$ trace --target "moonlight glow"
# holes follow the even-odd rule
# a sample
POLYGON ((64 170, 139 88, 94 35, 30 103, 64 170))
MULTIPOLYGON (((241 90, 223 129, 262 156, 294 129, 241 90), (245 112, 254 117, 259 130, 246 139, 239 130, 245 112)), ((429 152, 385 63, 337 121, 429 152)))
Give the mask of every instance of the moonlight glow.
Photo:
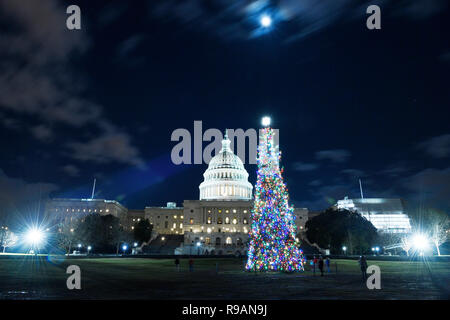
POLYGON ((260 23, 262 27, 266 28, 271 26, 272 22, 272 21, 271 17, 267 15, 263 15, 260 20, 260 23))

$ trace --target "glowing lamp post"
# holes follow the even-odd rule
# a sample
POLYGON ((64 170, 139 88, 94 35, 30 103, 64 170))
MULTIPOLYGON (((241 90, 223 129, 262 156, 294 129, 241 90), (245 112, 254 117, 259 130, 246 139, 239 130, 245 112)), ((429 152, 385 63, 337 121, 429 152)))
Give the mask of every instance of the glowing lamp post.
POLYGON ((425 235, 421 234, 416 234, 414 235, 413 235, 411 240, 413 248, 419 253, 419 255, 423 256, 425 250, 429 248, 428 247, 430 241, 425 235))
POLYGON ((200 252, 201 242, 197 242, 196 245, 198 249, 198 255, 200 255, 200 252))
POLYGON ((266 116, 262 118, 262 124, 265 128, 266 127, 270 126, 271 122, 271 118, 267 116, 266 116))
POLYGON ((45 238, 45 236, 44 232, 36 228, 31 228, 31 229, 27 231, 24 238, 25 238, 25 242, 30 245, 31 249, 30 251, 31 253, 35 253, 34 249, 38 249, 44 242, 45 238))
POLYGON ((346 253, 347 247, 345 246, 343 246, 342 249, 345 255, 346 255, 346 253))
POLYGON ((89 254, 92 248, 92 246, 88 246, 87 248, 88 254, 89 254))
POLYGON ((128 246, 127 245, 123 245, 122 248, 124 254, 125 254, 127 249, 128 249, 128 246))

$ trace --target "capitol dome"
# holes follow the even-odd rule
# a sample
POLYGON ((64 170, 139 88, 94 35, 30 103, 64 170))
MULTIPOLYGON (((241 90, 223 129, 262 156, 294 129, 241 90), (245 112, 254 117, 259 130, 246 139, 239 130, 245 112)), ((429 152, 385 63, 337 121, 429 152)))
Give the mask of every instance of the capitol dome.
POLYGON ((208 168, 203 175, 205 180, 199 185, 200 193, 200 200, 251 200, 253 187, 248 181, 248 174, 244 167, 243 163, 239 157, 233 153, 230 147, 231 142, 228 138, 227 132, 222 142, 222 148, 220 152, 210 160, 208 168))

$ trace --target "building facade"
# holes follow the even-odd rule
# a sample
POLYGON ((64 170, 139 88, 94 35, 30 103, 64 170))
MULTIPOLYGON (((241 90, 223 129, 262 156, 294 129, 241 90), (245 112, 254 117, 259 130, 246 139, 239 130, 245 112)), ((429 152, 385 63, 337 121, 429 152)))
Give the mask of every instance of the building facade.
POLYGON ((407 214, 405 214, 404 209, 403 201, 399 199, 371 198, 353 199, 346 198, 338 201, 336 205, 337 209, 346 209, 350 211, 355 211, 359 213, 373 224, 379 232, 394 233, 407 233, 411 232, 411 227, 410 220, 407 214))
POLYGON ((97 213, 101 215, 106 215, 110 214, 120 219, 121 223, 126 225, 128 209, 115 200, 95 199, 83 199, 61 198, 55 198, 46 202, 45 211, 45 215, 53 220, 57 220, 63 223, 67 223, 74 222, 88 214, 97 213))
MULTIPOLYGON (((253 207, 252 186, 248 181, 248 174, 240 158, 230 150, 230 139, 225 135, 220 152, 212 158, 204 174, 204 180, 199 187, 200 195, 198 200, 185 200, 183 204, 183 214, 184 220, 183 224, 184 244, 176 251, 186 254, 231 254, 238 255, 245 254, 248 244, 248 234, 251 227, 251 211, 253 207)), ((298 232, 303 230, 308 217, 308 210, 304 208, 294 209, 295 220, 298 232)))
MULTIPOLYGON (((47 202, 46 213, 58 216, 62 214, 65 222, 73 221, 87 214, 96 213, 103 215, 111 214, 119 218, 123 227, 129 231, 134 230, 136 224, 144 219, 148 219, 153 228, 154 233, 153 238, 157 235, 183 235, 184 241, 175 252, 179 254, 229 254, 240 255, 246 253, 248 241, 248 236, 251 226, 251 211, 253 207, 253 186, 248 180, 248 174, 240 158, 231 151, 230 146, 231 142, 225 134, 220 153, 212 158, 203 176, 204 180, 199 187, 199 200, 185 200, 180 208, 175 203, 170 201, 165 207, 146 207, 142 210, 129 210, 116 201, 97 199, 53 199, 47 202)), ((304 208, 295 208, 294 213, 298 233, 303 231, 308 218, 308 210, 304 208)))

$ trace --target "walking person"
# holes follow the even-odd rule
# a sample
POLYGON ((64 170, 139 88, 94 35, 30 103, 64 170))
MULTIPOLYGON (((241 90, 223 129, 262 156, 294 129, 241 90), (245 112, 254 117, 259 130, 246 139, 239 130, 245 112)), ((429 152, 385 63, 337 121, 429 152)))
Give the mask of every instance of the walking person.
POLYGON ((189 271, 192 272, 194 271, 194 261, 191 257, 189 260, 189 271))
POLYGON ((180 261, 177 257, 175 260, 176 271, 179 272, 180 270, 180 261))
POLYGON ((325 264, 327 268, 327 272, 330 273, 330 261, 329 257, 326 257, 325 262, 325 264))
POLYGON ((317 257, 315 256, 313 256, 313 262, 312 260, 313 264, 313 272, 315 276, 316 266, 318 262, 317 257))
POLYGON ((324 276, 323 270, 324 266, 324 261, 321 255, 318 262, 318 266, 321 273, 321 276, 324 276))
POLYGON ((364 282, 367 278, 367 267, 368 267, 366 259, 364 255, 361 255, 359 261, 357 262, 359 262, 362 273, 363 280, 364 282))

